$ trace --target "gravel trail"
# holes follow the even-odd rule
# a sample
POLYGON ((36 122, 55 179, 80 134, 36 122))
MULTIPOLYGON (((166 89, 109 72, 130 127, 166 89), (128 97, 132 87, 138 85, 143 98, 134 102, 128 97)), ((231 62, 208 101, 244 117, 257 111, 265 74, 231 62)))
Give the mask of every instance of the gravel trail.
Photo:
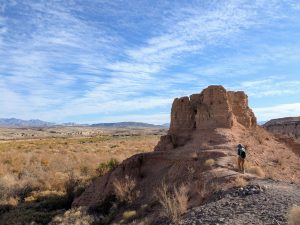
POLYGON ((191 209, 178 224, 188 224, 195 225, 200 224, 215 225, 219 224, 232 225, 278 225, 287 224, 287 213, 290 207, 294 205, 300 205, 300 187, 299 185, 269 180, 258 180, 250 182, 252 183, 243 188, 234 188, 228 191, 221 193, 216 193, 214 196, 212 201, 202 206, 191 209))

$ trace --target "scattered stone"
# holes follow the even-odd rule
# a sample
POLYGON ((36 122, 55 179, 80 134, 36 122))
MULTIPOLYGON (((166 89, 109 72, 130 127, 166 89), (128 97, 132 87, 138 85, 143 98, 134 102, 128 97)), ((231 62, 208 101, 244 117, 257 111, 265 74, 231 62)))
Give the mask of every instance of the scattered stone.
POLYGON ((296 185, 292 185, 289 183, 272 181, 270 180, 265 180, 263 181, 257 181, 257 183, 249 185, 243 188, 234 188, 223 194, 221 199, 214 199, 210 202, 202 206, 194 208, 187 213, 180 223, 186 225, 193 224, 194 221, 201 219, 201 223, 196 224, 215 224, 236 225, 253 224, 257 225, 274 224, 286 225, 287 223, 286 212, 295 204, 299 204, 300 200, 300 186, 296 185), (265 184, 271 184, 268 189, 268 191, 260 192, 256 195, 254 192, 263 188, 265 184), (248 191, 253 193, 253 194, 243 195, 234 195, 238 192, 248 191), (213 210, 219 209, 217 215, 213 210), (193 216, 190 216, 193 211, 193 216))

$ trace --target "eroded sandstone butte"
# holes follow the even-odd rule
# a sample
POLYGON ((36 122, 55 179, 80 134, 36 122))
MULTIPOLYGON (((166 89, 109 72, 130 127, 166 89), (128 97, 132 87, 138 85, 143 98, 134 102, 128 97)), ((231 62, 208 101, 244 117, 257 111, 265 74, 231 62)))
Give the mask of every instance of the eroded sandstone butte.
POLYGON ((248 96, 242 91, 235 92, 231 91, 226 91, 223 86, 210 86, 205 89, 199 94, 194 94, 189 97, 176 98, 173 103, 171 113, 171 121, 170 128, 167 135, 162 137, 160 142, 155 149, 157 151, 161 151, 173 149, 184 145, 191 140, 194 133, 202 134, 207 132, 207 130, 212 130, 216 128, 227 128, 229 129, 235 126, 241 125, 246 128, 254 128, 257 126, 256 117, 248 105, 248 96))
POLYGON ((135 204, 150 204, 156 201, 157 188, 164 182, 171 187, 178 186, 184 183, 189 187, 189 208, 202 203, 204 198, 217 189, 226 188, 235 185, 234 180, 239 176, 245 176, 236 171, 236 147, 238 143, 243 143, 247 148, 247 166, 259 166, 266 175, 275 179, 298 182, 300 178, 300 159, 286 144, 281 142, 264 129, 257 125, 255 115, 249 107, 247 95, 242 91, 235 92, 227 91, 221 86, 210 86, 198 94, 194 94, 189 97, 176 98, 173 103, 171 113, 171 124, 167 135, 163 136, 153 152, 144 153, 135 155, 125 160, 114 170, 101 177, 96 178, 92 184, 73 202, 73 207, 81 206, 98 207, 114 195, 114 181, 121 181, 128 177, 136 182, 135 191, 139 192, 139 197, 135 200, 135 204), (207 159, 214 160, 212 165, 205 164, 207 159))

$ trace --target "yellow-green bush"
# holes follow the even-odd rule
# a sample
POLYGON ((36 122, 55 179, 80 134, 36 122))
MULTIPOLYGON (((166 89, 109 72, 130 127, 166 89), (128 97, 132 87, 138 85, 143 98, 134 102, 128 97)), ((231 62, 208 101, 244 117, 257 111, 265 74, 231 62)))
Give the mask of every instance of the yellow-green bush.
POLYGON ((113 158, 108 161, 103 163, 100 163, 96 170, 97 170, 98 175, 101 176, 102 176, 108 172, 114 170, 119 164, 119 162, 115 159, 113 158))

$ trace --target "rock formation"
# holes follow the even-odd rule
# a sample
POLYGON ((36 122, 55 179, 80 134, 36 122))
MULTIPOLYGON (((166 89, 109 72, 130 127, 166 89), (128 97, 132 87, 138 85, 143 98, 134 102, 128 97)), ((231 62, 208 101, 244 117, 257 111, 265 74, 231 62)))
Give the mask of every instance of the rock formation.
POLYGON ((278 179, 283 179, 296 182, 300 182, 300 171, 293 168, 300 168, 300 160, 284 143, 280 143, 269 133, 257 125, 255 116, 249 107, 247 95, 243 92, 235 92, 227 91, 221 86, 210 86, 198 94, 194 94, 189 97, 176 98, 173 103, 171 113, 171 124, 167 135, 163 136, 153 152, 135 155, 123 161, 116 169, 97 179, 86 189, 84 193, 73 202, 73 207, 78 206, 98 207, 115 195, 114 181, 122 181, 126 176, 133 180, 136 185, 134 189, 139 192, 139 196, 135 204, 151 204, 156 201, 155 196, 158 187, 164 182, 171 187, 185 184, 189 186, 189 207, 201 204, 204 200, 215 187, 224 188, 234 185, 235 178, 242 175, 236 171, 236 144, 241 143, 246 144, 248 153, 247 160, 248 166, 253 165, 257 166, 262 165, 266 175, 278 179), (206 163, 209 158, 214 163, 210 165, 206 163), (280 162, 281 167, 275 166, 280 162), (285 156, 283 161, 283 151, 285 156))
POLYGON ((280 135, 294 138, 300 141, 300 117, 287 117, 285 118, 273 119, 264 124, 263 127, 267 129, 270 132, 277 135, 280 135))
POLYGON ((240 91, 238 92, 226 91, 224 87, 220 86, 210 86, 205 89, 199 94, 194 94, 189 97, 176 98, 173 103, 171 113, 171 122, 169 131, 167 136, 163 136, 160 142, 154 150, 160 151, 174 149, 179 146, 181 146, 190 141, 193 133, 201 133, 217 128, 226 128, 230 129, 234 126, 242 125, 246 128, 251 128, 256 127, 257 124, 255 115, 248 106, 248 98, 246 94, 240 91))

